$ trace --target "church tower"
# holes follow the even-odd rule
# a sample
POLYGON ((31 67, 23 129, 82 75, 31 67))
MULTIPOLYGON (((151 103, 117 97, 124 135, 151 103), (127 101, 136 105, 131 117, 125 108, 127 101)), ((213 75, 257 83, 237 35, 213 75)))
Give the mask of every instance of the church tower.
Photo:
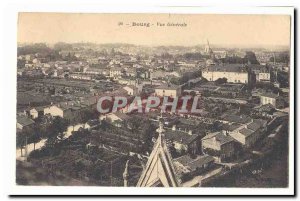
POLYGON ((207 44, 205 45, 204 52, 205 55, 209 55, 210 57, 210 59, 214 59, 215 57, 215 56, 210 46, 208 39, 207 40, 207 44))

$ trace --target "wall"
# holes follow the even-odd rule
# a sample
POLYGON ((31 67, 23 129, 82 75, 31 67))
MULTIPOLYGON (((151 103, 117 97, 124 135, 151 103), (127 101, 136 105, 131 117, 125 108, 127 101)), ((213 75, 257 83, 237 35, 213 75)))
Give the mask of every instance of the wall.
POLYGON ((175 97, 180 95, 180 89, 175 90, 177 89, 155 89, 155 92, 157 96, 170 96, 175 97))
POLYGON ((246 72, 223 72, 207 71, 203 71, 202 73, 202 77, 203 77, 209 81, 214 81, 220 78, 227 78, 227 82, 236 83, 248 83, 248 73, 246 72))
POLYGON ((54 105, 55 106, 51 106, 44 109, 44 114, 47 115, 45 114, 50 114, 52 116, 59 116, 63 118, 64 117, 64 113, 63 110, 54 105))

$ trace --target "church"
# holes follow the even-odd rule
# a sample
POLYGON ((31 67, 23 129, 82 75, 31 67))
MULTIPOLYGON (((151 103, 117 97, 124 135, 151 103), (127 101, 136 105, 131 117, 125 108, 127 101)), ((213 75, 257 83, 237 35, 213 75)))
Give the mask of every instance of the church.
POLYGON ((180 185, 176 178, 175 169, 173 165, 172 158, 168 150, 164 134, 164 131, 162 119, 160 119, 159 123, 159 127, 157 131, 159 135, 157 140, 154 146, 154 148, 147 162, 146 167, 143 171, 141 176, 137 184, 137 187, 176 187, 180 185))
MULTIPOLYGON (((159 128, 156 130, 159 134, 152 151, 135 187, 194 187, 201 186, 201 180, 207 176, 205 174, 199 175, 208 171, 215 168, 215 160, 212 156, 206 155, 200 155, 192 158, 188 155, 184 155, 175 159, 173 159, 170 153, 165 136, 165 130, 163 126, 163 121, 160 117, 159 124, 159 128)), ((127 161, 123 175, 124 183, 125 187, 129 186, 128 182, 129 176, 128 165, 128 161, 127 161)))

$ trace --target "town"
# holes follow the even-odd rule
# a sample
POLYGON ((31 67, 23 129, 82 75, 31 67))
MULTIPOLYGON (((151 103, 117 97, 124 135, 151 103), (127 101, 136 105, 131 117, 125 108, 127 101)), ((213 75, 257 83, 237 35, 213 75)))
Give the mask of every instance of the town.
MULTIPOLYGON (((192 46, 147 46, 126 44, 66 43, 61 42, 51 45, 42 43, 28 44, 18 44, 17 71, 17 174, 16 182, 20 185, 77 185, 100 186, 136 186, 229 187, 286 187, 288 183, 289 93, 290 52, 288 48, 269 49, 265 48, 224 48, 210 43, 208 38, 205 44, 192 46), (127 106, 101 113, 97 109, 98 100, 107 97, 123 97, 129 105, 139 96, 144 110, 148 97, 167 97, 172 99, 185 96, 189 96, 197 100, 197 113, 180 113, 169 105, 164 108, 155 106, 142 113, 127 106)), ((112 101, 103 102, 106 108, 113 108, 112 101)))

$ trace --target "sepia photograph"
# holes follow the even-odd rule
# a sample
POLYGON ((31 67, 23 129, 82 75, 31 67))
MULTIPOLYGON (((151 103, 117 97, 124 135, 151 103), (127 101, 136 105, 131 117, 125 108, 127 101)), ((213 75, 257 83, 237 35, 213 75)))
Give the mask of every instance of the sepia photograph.
POLYGON ((294 61, 290 59, 293 53, 292 24, 292 15, 286 14, 156 13, 18 12, 17 17, 16 94, 16 142, 15 185, 19 187, 55 186, 122 187, 186 187, 196 189, 241 189, 265 189, 288 189, 294 177, 289 174, 295 167, 290 161, 294 156, 290 149, 293 145, 291 128, 294 112, 290 105, 294 100, 291 96, 294 61))

